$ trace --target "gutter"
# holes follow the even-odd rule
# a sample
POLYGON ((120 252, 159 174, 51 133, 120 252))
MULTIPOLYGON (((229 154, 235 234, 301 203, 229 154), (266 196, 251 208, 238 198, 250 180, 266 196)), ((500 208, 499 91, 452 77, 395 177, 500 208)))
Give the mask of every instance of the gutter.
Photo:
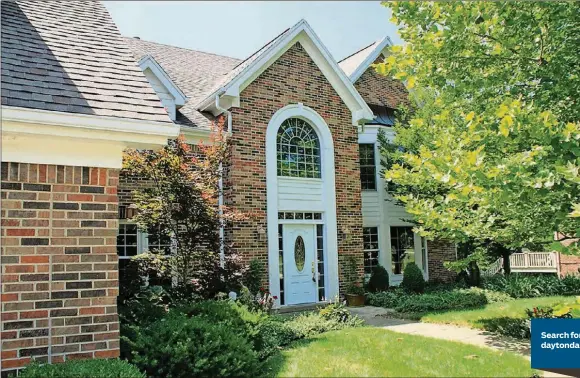
MULTIPOLYGON (((220 226, 219 234, 220 240, 220 266, 223 268, 225 265, 225 227, 223 223, 223 207, 224 203, 223 188, 223 167, 222 162, 220 162, 219 169, 219 175, 218 188, 219 192, 218 201, 219 210, 220 226)), ((225 113, 227 118, 227 130, 231 135, 232 125, 232 119, 231 112, 219 106, 219 95, 215 95, 215 106, 221 113, 225 113)))

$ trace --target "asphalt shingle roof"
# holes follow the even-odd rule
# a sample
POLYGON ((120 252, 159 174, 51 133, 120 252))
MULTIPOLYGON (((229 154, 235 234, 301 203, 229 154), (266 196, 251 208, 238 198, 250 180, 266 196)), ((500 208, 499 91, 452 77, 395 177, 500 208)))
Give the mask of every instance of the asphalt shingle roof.
POLYGON ((132 51, 136 60, 140 60, 143 56, 150 55, 159 63, 171 79, 188 98, 188 102, 178 110, 176 122, 180 124, 192 127, 208 128, 213 120, 212 114, 202 113, 195 108, 196 104, 212 92, 213 88, 225 78, 241 61, 239 59, 188 49, 147 41, 136 38, 125 37, 124 41, 132 51))
POLYGON ((1 99, 2 105, 141 120, 171 122, 159 99, 141 71, 107 11, 99 1, 2 1, 1 12, 1 82, 2 86, 1 99))

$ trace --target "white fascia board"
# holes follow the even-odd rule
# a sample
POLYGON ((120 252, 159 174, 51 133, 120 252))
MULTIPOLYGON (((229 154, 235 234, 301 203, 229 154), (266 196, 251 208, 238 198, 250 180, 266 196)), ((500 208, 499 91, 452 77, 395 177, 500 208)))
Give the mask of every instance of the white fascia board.
MULTIPOLYGON (((3 132, 23 132, 26 128, 22 126, 12 128, 16 124, 22 124, 52 126, 72 135, 84 135, 86 139, 106 139, 106 137, 99 137, 97 132, 120 135, 126 135, 125 140, 129 143, 133 141, 139 143, 143 138, 150 137, 174 138, 179 135, 179 126, 169 122, 163 122, 127 119, 121 118, 61 112, 6 106, 2 106, 2 124, 3 132)), ((42 129, 32 126, 36 133, 43 133, 42 129)))
POLYGON ((215 101, 215 96, 225 95, 230 98, 239 98, 241 91, 246 87, 293 45, 298 41, 303 46, 351 111, 353 125, 357 125, 373 119, 374 115, 362 97, 357 91, 351 81, 342 70, 324 45, 306 21, 302 20, 295 25, 281 38, 273 44, 254 61, 245 68, 228 83, 217 90, 195 107, 202 111, 211 107, 215 101))
POLYGON ((175 99, 175 105, 179 107, 183 106, 186 102, 188 98, 172 80, 163 68, 159 64, 151 55, 146 55, 140 59, 139 63, 138 63, 142 71, 145 71, 148 67, 152 72, 167 89, 175 99))
POLYGON ((206 143, 211 142, 210 137, 211 131, 207 129, 197 129, 190 127, 181 127, 180 134, 182 134, 185 138, 186 143, 191 144, 198 144, 201 142, 206 143))
POLYGON ((380 42, 374 49, 367 57, 357 68, 350 76, 350 82, 355 83, 360 77, 377 58, 384 50, 393 45, 391 39, 387 36, 380 41, 380 42))

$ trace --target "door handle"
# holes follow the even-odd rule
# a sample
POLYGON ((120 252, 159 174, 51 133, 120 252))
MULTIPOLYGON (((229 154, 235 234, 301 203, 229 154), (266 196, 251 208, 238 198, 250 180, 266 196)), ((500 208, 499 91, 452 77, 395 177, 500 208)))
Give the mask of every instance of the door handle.
POLYGON ((315 276, 315 272, 314 261, 312 263, 312 281, 315 282, 316 282, 315 276))

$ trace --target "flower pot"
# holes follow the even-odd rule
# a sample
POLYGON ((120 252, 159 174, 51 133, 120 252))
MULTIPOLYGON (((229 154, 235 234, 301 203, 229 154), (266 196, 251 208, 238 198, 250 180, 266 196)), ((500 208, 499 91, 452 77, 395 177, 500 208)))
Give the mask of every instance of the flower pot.
POLYGON ((355 307, 364 306, 365 302, 365 297, 364 295, 356 294, 346 294, 347 305, 350 307, 355 307))

